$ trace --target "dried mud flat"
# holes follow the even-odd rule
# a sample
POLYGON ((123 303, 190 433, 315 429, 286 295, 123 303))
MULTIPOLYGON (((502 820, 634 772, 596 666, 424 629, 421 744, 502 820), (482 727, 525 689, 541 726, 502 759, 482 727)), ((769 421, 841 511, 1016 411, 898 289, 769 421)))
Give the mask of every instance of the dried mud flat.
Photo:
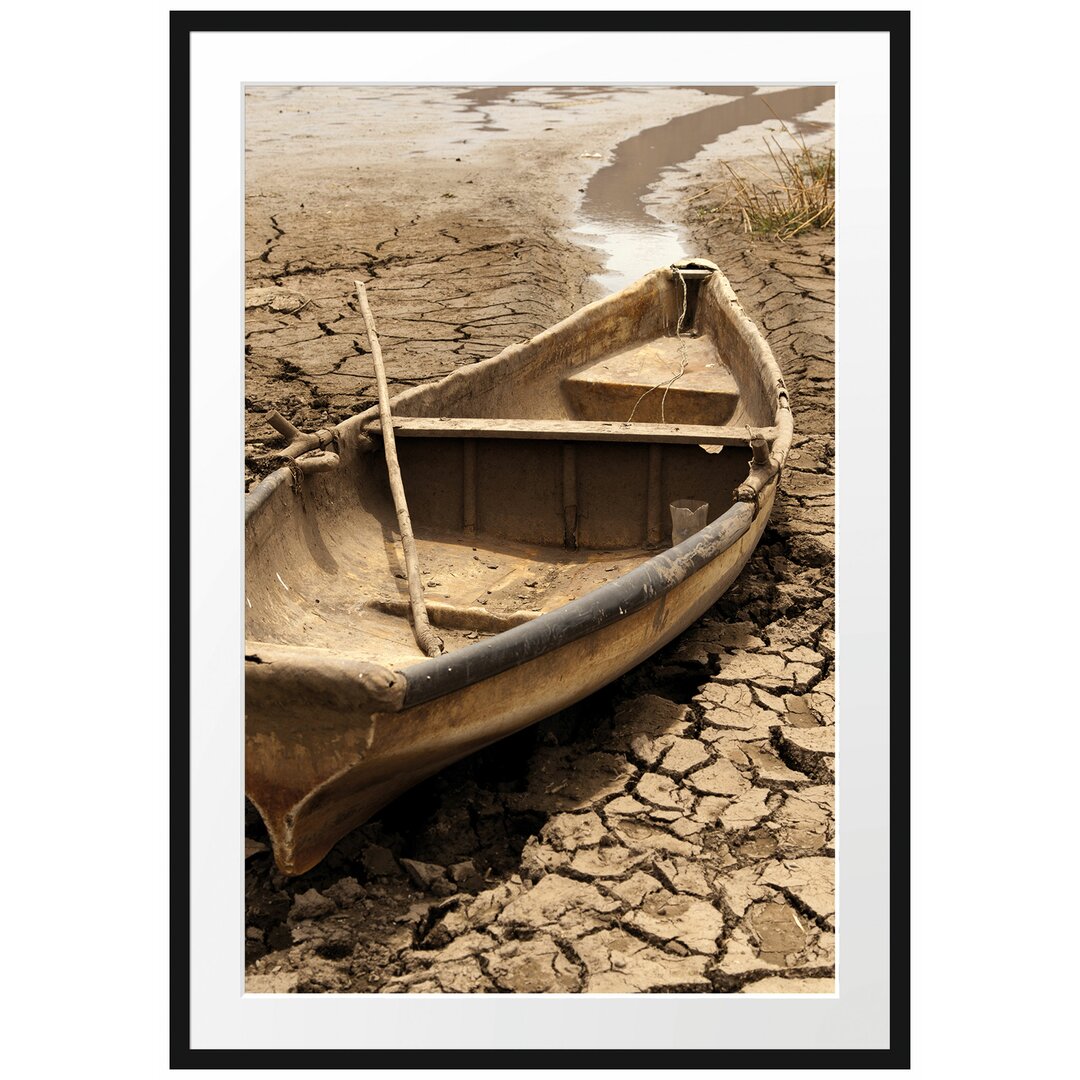
MULTIPOLYGON (((246 921, 249 992, 832 992, 834 984, 833 495, 833 251, 831 231, 782 244, 752 240, 699 214, 684 197, 675 208, 701 255, 718 262, 772 347, 792 393, 796 435, 770 525, 744 574, 711 613, 654 658, 585 702, 442 772, 340 842, 321 865, 298 879, 275 872, 258 817, 249 806, 246 921)), ((435 378, 530 336, 593 297, 586 282, 593 256, 561 238, 566 224, 542 177, 513 177, 513 194, 475 191, 484 209, 447 209, 442 175, 382 177, 382 191, 425 186, 398 204, 336 207, 332 169, 324 179, 305 177, 307 195, 248 186, 247 439, 255 451, 273 446, 263 414, 275 408, 306 429, 333 423, 373 403, 372 372, 362 325, 350 298, 353 278, 367 279, 391 379, 400 387, 435 378)))

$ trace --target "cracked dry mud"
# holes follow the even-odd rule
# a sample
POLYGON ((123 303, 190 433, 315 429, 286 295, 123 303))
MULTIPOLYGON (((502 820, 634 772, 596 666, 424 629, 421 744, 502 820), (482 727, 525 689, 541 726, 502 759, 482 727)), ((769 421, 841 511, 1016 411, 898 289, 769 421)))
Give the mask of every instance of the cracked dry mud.
MULTIPOLYGON (((348 836, 311 873, 289 880, 274 871, 258 816, 248 807, 247 988, 249 992, 674 992, 831 993, 835 959, 833 669, 833 247, 831 231, 784 244, 754 240, 699 217, 685 200, 679 211, 698 253, 719 263, 749 314, 765 332, 791 390, 796 434, 770 524, 744 573, 713 611, 654 658, 581 704, 447 769, 348 836)), ((536 183, 520 183, 513 207, 493 201, 484 215, 467 217, 442 210, 434 193, 442 181, 417 178, 418 195, 397 205, 358 205, 331 230, 324 221, 332 183, 305 198, 248 189, 247 440, 258 451, 273 445, 263 414, 274 408, 309 430, 342 419, 374 402, 370 357, 351 293, 354 278, 367 279, 391 379, 398 388, 433 379, 540 331, 592 297, 585 284, 592 257, 563 241, 536 183)))

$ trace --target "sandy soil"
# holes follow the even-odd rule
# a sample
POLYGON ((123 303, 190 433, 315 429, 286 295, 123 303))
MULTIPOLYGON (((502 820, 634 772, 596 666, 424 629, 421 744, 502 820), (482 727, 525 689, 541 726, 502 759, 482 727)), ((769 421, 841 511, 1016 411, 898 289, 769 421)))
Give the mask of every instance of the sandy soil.
MULTIPOLYGON (((771 524, 744 574, 713 612, 656 657, 584 703, 444 771, 342 841, 318 868, 296 880, 273 870, 258 817, 249 807, 247 881, 248 990, 260 992, 830 992, 834 973, 833 800, 833 233, 785 244, 749 240, 712 213, 709 187, 720 180, 715 154, 706 151, 659 187, 656 212, 686 229, 697 253, 718 262, 773 348, 792 393, 796 435, 771 524)), ((247 217, 247 441, 254 451, 276 445, 263 414, 275 408, 305 429, 336 422, 374 401, 370 356, 350 295, 354 278, 367 280, 390 376, 398 387, 429 380, 534 334, 596 295, 597 254, 570 240, 581 187, 619 139, 711 102, 685 89, 583 96, 532 89, 512 103, 466 106, 448 89, 397 88, 393 116, 378 108, 376 90, 273 88, 249 90, 247 217)))

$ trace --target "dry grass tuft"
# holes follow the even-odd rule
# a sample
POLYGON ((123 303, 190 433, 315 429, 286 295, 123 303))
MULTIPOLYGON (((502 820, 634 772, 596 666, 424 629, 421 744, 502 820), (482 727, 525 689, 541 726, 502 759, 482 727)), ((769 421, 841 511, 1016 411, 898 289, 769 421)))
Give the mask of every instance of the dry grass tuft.
POLYGON ((731 214, 741 220, 746 233, 776 236, 779 240, 787 240, 810 228, 824 228, 833 224, 835 217, 835 155, 833 149, 813 150, 807 147, 803 139, 795 135, 781 121, 781 126, 793 145, 786 150, 775 134, 764 139, 775 171, 755 170, 761 174, 758 183, 736 172, 728 162, 723 163, 732 184, 732 193, 724 203, 704 211, 708 215, 731 214))

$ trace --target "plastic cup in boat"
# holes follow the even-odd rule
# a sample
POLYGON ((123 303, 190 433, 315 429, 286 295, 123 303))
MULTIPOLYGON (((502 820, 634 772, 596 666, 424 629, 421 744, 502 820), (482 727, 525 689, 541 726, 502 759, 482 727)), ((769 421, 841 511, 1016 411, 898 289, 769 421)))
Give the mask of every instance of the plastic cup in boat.
POLYGON ((670 505, 672 521, 672 546, 678 545, 702 529, 707 524, 708 508, 709 504, 700 500, 688 499, 673 501, 670 505))

